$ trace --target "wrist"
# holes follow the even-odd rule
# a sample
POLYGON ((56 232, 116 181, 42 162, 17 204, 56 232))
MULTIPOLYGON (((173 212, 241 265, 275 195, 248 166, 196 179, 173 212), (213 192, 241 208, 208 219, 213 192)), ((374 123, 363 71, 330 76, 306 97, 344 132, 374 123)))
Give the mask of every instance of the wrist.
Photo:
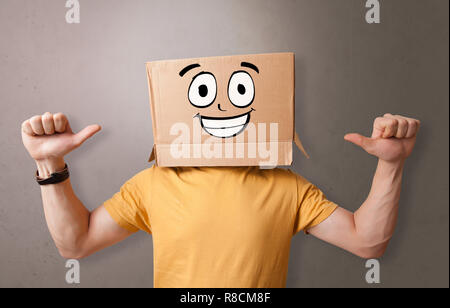
POLYGON ((43 179, 50 178, 51 174, 62 170, 65 168, 65 163, 64 158, 60 157, 62 158, 52 158, 40 160, 36 160, 35 162, 36 162, 38 172, 38 176, 43 179))
POLYGON ((405 160, 391 161, 387 161, 380 159, 379 158, 378 164, 378 168, 379 172, 385 176, 388 176, 396 178, 396 177, 400 176, 403 172, 405 160))
POLYGON ((399 169, 403 168, 406 159, 401 159, 393 161, 389 161, 381 159, 379 159, 379 164, 380 164, 387 167, 392 168, 399 169))

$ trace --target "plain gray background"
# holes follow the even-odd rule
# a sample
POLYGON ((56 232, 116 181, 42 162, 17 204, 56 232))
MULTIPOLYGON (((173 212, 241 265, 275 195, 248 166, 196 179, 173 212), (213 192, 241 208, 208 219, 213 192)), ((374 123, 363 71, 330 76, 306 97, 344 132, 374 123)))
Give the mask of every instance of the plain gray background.
MULTIPOLYGON (((35 166, 22 146, 20 135, 20 123, 27 118, 46 111, 67 113, 75 130, 94 123, 102 124, 104 130, 68 157, 75 191, 89 209, 94 209, 115 193, 126 180, 149 165, 147 159, 152 146, 152 133, 144 62, 152 60, 238 54, 292 51, 296 53, 296 128, 312 158, 306 161, 299 151, 295 152, 293 169, 320 187, 330 199, 350 210, 356 210, 367 195, 377 160, 343 140, 344 133, 353 131, 370 134, 373 119, 389 111, 419 118, 423 124, 415 151, 406 166, 398 227, 386 255, 381 260, 381 287, 448 287, 449 283, 449 70, 449 7, 448 0, 381 0, 381 24, 366 24, 364 0, 207 1, 81 0, 81 24, 65 23, 65 0, 1 0, 0 5, 0 98, 1 110, 0 133, 0 287, 65 287, 65 261, 59 256, 46 227, 38 187, 34 180, 35 166)), ((365 261, 308 236, 298 235, 293 238, 287 287, 374 287, 365 283, 365 261)), ((81 287, 149 287, 153 286, 152 238, 141 231, 124 242, 81 261, 81 287)))

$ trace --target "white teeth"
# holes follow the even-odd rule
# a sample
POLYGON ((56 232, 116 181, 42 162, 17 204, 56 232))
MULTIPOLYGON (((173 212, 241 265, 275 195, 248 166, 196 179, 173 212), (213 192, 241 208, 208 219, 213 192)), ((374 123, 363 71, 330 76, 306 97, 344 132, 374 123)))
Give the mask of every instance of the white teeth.
POLYGON ((230 119, 201 119, 204 130, 213 136, 221 138, 231 137, 241 132, 244 128, 248 121, 249 114, 245 114, 245 115, 230 119))
POLYGON ((238 117, 230 119, 202 119, 203 126, 206 128, 214 128, 212 129, 221 128, 230 128, 232 127, 245 125, 247 122, 248 114, 245 114, 245 115, 238 117))
POLYGON ((241 126, 237 126, 230 128, 217 128, 219 129, 207 128, 205 127, 204 129, 211 135, 222 138, 228 137, 232 137, 234 135, 238 134, 244 127, 244 125, 239 125, 241 126))

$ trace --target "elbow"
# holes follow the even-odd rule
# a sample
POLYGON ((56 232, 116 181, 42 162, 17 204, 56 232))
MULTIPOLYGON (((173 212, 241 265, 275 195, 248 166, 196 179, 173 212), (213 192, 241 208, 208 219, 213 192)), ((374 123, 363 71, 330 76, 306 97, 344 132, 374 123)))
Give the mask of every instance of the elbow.
POLYGON ((58 251, 61 257, 65 259, 71 259, 80 260, 88 256, 87 254, 86 254, 82 251, 78 249, 71 250, 61 249, 63 248, 58 248, 58 251))
POLYGON ((86 241, 86 236, 80 236, 76 237, 74 236, 68 236, 55 239, 55 243, 59 253, 62 258, 67 259, 74 259, 79 260, 84 258, 88 256, 88 247, 86 241))
POLYGON ((87 249, 84 248, 86 247, 83 242, 84 241, 78 240, 74 240, 76 241, 65 241, 64 243, 60 242, 55 242, 59 253, 62 258, 67 259, 74 259, 79 260, 84 258, 88 256, 87 249))
POLYGON ((355 252, 354 254, 363 259, 378 259, 382 257, 385 253, 387 246, 388 242, 385 243, 373 245, 363 245, 358 248, 355 252))
POLYGON ((359 257, 365 259, 378 259, 382 257, 385 253, 389 243, 392 237, 392 234, 387 232, 381 233, 375 233, 371 232, 369 233, 357 233, 354 239, 354 249, 353 253, 359 257))
POLYGON ((360 251, 354 254, 363 259, 377 259, 381 258, 384 254, 385 251, 383 250, 363 250, 365 251, 360 251))

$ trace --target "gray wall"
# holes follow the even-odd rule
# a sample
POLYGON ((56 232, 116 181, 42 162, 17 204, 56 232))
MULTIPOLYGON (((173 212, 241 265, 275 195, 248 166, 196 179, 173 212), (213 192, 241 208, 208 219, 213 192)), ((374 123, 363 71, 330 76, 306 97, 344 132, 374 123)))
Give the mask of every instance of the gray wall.
MULTIPOLYGON (((345 133, 355 131, 369 134, 372 120, 385 112, 399 113, 419 118, 423 125, 415 152, 407 163, 398 228, 386 254, 381 260, 381 287, 425 287, 449 285, 449 147, 448 0, 382 0, 381 25, 368 25, 364 19, 365 9, 363 0, 245 1, 205 1, 81 0, 81 25, 66 24, 64 0, 1 0, 0 5, 0 98, 1 110, 0 133, 0 287, 65 287, 65 262, 58 254, 46 228, 38 187, 33 178, 35 166, 20 143, 20 122, 37 113, 62 111, 69 115, 74 130, 95 122, 104 127, 102 132, 68 157, 75 190, 88 208, 93 209, 111 196, 128 178, 148 166, 146 161, 153 143, 144 62, 149 60, 235 54, 292 51, 297 54, 297 129, 312 157, 308 162, 296 151, 292 168, 322 188, 329 198, 350 210, 356 210, 368 193, 376 160, 342 139, 345 133)), ((299 235, 293 238, 288 279, 288 287, 366 287, 364 261, 310 237, 299 235)), ((119 245, 105 250, 81 262, 81 287, 152 286, 152 238, 139 233, 119 245)))

